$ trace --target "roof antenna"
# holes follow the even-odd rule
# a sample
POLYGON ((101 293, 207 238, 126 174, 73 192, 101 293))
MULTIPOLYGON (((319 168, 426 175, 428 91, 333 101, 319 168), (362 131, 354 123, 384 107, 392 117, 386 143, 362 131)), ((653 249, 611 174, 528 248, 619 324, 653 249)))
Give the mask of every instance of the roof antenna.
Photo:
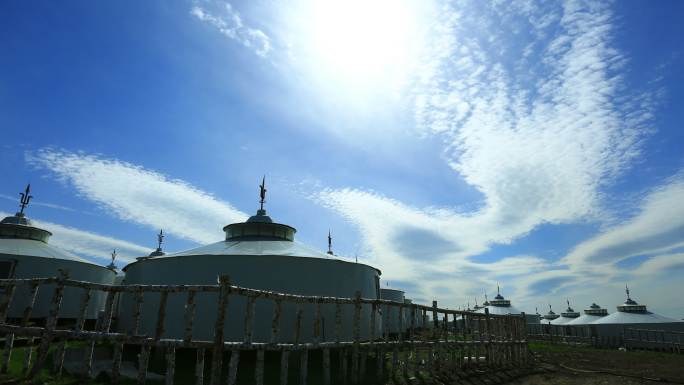
POLYGON ((259 186, 260 188, 260 211, 263 212, 264 210, 263 206, 265 202, 265 199, 267 190, 265 187, 265 174, 262 178, 262 182, 259 186))
POLYGON ((117 256, 116 250, 114 248, 113 251, 111 255, 111 261, 107 268, 111 270, 115 270, 116 269, 115 260, 117 256))
POLYGON ((16 216, 23 217, 24 215, 24 210, 28 205, 33 196, 30 195, 30 183, 28 183, 24 193, 20 193, 21 198, 20 201, 20 212, 16 214, 18 215, 16 216))
POLYGON ((327 254, 332 255, 334 255, 332 249, 332 241, 331 232, 329 228, 329 230, 327 239, 328 241, 328 249, 327 254))
POLYGON ((158 242, 158 246, 157 251, 162 251, 162 246, 163 240, 165 236, 163 233, 163 229, 160 229, 160 231, 158 235, 157 234, 158 242))

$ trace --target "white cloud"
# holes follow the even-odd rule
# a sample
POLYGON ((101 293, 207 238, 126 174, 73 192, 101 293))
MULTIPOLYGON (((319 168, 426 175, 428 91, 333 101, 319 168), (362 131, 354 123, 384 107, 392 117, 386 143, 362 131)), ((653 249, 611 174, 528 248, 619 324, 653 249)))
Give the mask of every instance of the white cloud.
MULTIPOLYGON (((48 230, 53 234, 49 241, 50 244, 62 249, 73 253, 99 264, 108 264, 112 252, 115 248, 117 252, 117 262, 126 264, 134 261, 136 257, 147 255, 152 251, 150 247, 145 247, 127 241, 109 237, 86 231, 45 221, 31 219, 34 226, 48 230)), ((11 214, 0 211, 0 217, 5 217, 11 214)))
POLYGON ((608 229, 597 236, 578 245, 561 262, 577 268, 593 269, 598 265, 613 264, 630 257, 665 253, 674 249, 684 247, 684 177, 677 177, 649 194, 641 204, 639 214, 630 220, 618 226, 608 229))
POLYGON ((44 149, 34 153, 27 154, 27 159, 32 165, 50 170, 63 182, 71 185, 85 198, 90 200, 122 220, 144 225, 156 230, 160 228, 179 237, 201 243, 215 242, 223 237, 221 228, 227 224, 244 220, 248 215, 181 180, 171 179, 159 173, 128 163, 96 156, 49 149, 44 149))
POLYGON ((247 48, 253 51, 260 57, 266 57, 271 50, 271 42, 269 36, 265 34, 262 30, 250 27, 245 25, 239 13, 227 2, 218 1, 205 4, 211 7, 211 10, 197 5, 193 6, 190 13, 198 19, 216 28, 221 33, 229 38, 238 42, 247 48))
MULTIPOLYGON (((650 93, 629 92, 620 72, 628 60, 612 46, 614 21, 608 4, 574 1, 536 6, 519 2, 500 2, 490 5, 479 2, 466 2, 441 8, 441 18, 434 22, 431 53, 415 78, 414 111, 417 126, 423 133, 444 139, 444 159, 455 172, 483 195, 480 207, 472 212, 462 212, 453 208, 415 207, 378 193, 355 188, 325 189, 312 199, 334 210, 359 227, 367 248, 388 279, 413 280, 422 277, 420 288, 414 288, 426 297, 436 294, 434 287, 446 285, 464 293, 481 292, 482 284, 491 285, 499 275, 511 274, 508 287, 526 304, 540 299, 535 287, 550 287, 549 292, 587 282, 573 264, 577 257, 552 262, 533 256, 518 256, 488 263, 473 262, 494 244, 507 244, 518 240, 540 225, 600 221, 605 218, 604 193, 641 155, 640 142, 650 134, 653 104, 650 93), (446 275, 441 281, 429 278, 438 272, 446 275)), ((642 208, 645 216, 651 215, 669 223, 651 228, 674 231, 680 222, 654 206, 678 193, 651 195, 642 208)), ((644 230, 650 218, 638 218, 632 228, 619 230, 579 249, 597 249, 613 240, 622 245, 632 240, 625 236, 644 230)), ((612 264, 629 255, 620 253, 594 283, 604 282, 619 271, 612 264)))

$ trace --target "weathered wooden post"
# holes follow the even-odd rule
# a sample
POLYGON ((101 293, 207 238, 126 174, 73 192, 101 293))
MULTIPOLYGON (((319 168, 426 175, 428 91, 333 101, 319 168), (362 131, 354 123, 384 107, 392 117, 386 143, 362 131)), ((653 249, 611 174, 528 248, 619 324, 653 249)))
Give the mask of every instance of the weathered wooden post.
POLYGON ((240 351, 237 347, 231 350, 229 363, 228 380, 228 385, 234 385, 236 384, 238 368, 240 356, 240 351))
POLYGON ((165 385, 173 385, 174 381, 175 369, 175 348, 172 346, 166 348, 166 366, 165 381, 165 385))
POLYGON ((278 343, 278 339, 280 327, 280 318, 282 309, 281 300, 277 298, 273 303, 273 313, 271 327, 271 336, 270 343, 274 345, 278 343))
POLYGON ((120 378, 120 371, 122 359, 124 342, 118 341, 114 343, 113 358, 111 378, 112 383, 117 384, 120 378))
MULTIPOLYGON (((27 306, 25 307, 20 325, 24 327, 28 326, 29 319, 30 319, 37 295, 39 288, 39 282, 32 282, 29 296, 29 300, 27 306)), ((30 336, 27 340, 23 364, 23 371, 24 373, 28 372, 31 364, 31 360, 33 348, 33 344, 34 338, 30 336)))
POLYGON ((144 299, 143 291, 141 287, 138 287, 134 294, 133 324, 132 333, 134 335, 138 335, 140 327, 141 311, 144 299))
MULTIPOLYGON (((166 308, 168 297, 168 290, 163 290, 160 294, 160 298, 154 339, 159 342, 165 331, 165 326, 166 308)), ((103 328, 106 333, 109 328, 109 322, 107 322, 107 325, 103 328)), ((112 293, 109 295, 113 297, 112 293)), ((111 316, 107 318, 111 319, 111 316)))
POLYGON ((196 354, 195 376, 196 378, 196 385, 204 385, 204 370, 205 348, 198 348, 196 354))
POLYGON ((187 290, 187 297, 185 306, 184 319, 184 342, 188 343, 192 341, 193 333, 193 328, 195 313, 196 306, 195 302, 196 290, 187 290))
POLYGON ((141 385, 146 383, 147 371, 151 346, 147 344, 143 344, 141 348, 140 352, 138 356, 138 372, 137 383, 141 385))
POLYGON ((359 364, 359 354, 360 332, 360 322, 362 305, 361 304, 361 292, 357 290, 355 293, 354 302, 353 332, 352 364, 352 383, 355 384, 358 382, 359 364))
POLYGON ((31 370, 29 377, 32 378, 40 371, 46 360, 50 344, 54 337, 53 333, 56 326, 62 301, 65 283, 68 278, 68 271, 60 269, 57 279, 51 302, 51 305, 41 341, 38 350, 37 359, 31 370))
POLYGON ((216 321, 215 323, 212 359, 211 376, 210 385, 219 385, 221 376, 224 339, 224 333, 226 310, 228 305, 230 290, 229 276, 219 276, 219 290, 216 321))

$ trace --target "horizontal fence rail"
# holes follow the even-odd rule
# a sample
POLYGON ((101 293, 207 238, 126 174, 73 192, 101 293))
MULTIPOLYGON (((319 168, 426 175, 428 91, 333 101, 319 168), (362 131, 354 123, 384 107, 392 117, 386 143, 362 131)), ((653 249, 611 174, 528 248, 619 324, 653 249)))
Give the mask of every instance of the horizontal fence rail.
POLYGON ((110 285, 71 280, 63 270, 59 277, 0 280, 0 333, 4 335, 4 346, 0 363, 0 372, 7 372, 15 341, 22 339, 26 344, 23 364, 26 378, 31 378, 44 368, 51 353, 52 372, 61 375, 70 345, 77 345, 83 350, 82 365, 77 375, 92 376, 97 353, 104 347, 109 350, 107 372, 114 384, 122 378, 125 360, 132 350, 137 383, 143 384, 149 379, 151 365, 157 365, 167 385, 179 383, 178 372, 192 371, 195 384, 236 384, 238 379, 260 385, 267 383, 286 384, 294 378, 301 384, 366 383, 390 378, 432 376, 444 368, 468 370, 475 367, 492 369, 526 365, 528 361, 525 316, 505 316, 440 308, 435 300, 431 306, 362 297, 358 290, 353 298, 298 295, 232 286, 227 276, 220 276, 216 285, 110 285), (242 338, 231 340, 225 333, 227 327, 235 328, 235 323, 228 323, 230 303, 240 297, 246 306, 240 313, 242 338), (49 310, 44 320, 31 317, 37 295, 46 292, 50 297, 49 310), (212 339, 195 338, 199 318, 210 314, 214 321, 212 339), (64 290, 71 290, 67 301, 78 301, 78 315, 74 318, 60 318, 60 308, 65 300, 64 290), (255 341, 255 320, 270 319, 270 338, 266 341, 255 341), (106 298, 96 320, 87 319, 88 310, 94 295, 105 292, 106 298), (168 335, 169 314, 184 324, 182 335, 168 335), (155 311, 156 323, 143 334, 143 312, 155 311), (210 308, 201 305, 200 296, 210 292, 215 299, 210 308), (192 365, 186 359, 176 362, 179 351, 193 350, 192 365), (272 305, 271 313, 265 315, 256 310, 266 301, 272 305), (334 319, 324 319, 324 306, 334 309, 334 319), (132 320, 123 328, 118 317, 124 313, 132 320), (23 308, 22 317, 10 316, 9 309, 23 308), (155 307, 146 305, 149 293, 155 293, 155 307), (121 296, 128 296, 131 307, 122 308, 121 296), (283 331, 285 316, 292 329, 283 331), (173 306, 182 298, 182 310, 173 306), (74 296, 74 287, 80 294, 74 296))

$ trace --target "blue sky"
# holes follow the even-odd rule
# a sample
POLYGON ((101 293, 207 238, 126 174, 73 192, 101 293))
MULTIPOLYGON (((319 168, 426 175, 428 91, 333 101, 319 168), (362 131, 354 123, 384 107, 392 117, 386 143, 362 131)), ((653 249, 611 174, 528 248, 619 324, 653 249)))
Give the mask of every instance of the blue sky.
POLYGON ((242 219, 256 211, 260 176, 267 174, 269 212, 278 221, 296 226, 298 240, 325 250, 327 230, 332 228, 335 253, 380 267, 384 279, 422 302, 437 298, 448 306, 461 306, 500 284, 504 294, 528 312, 551 304, 559 311, 568 297, 577 309, 596 302, 611 309, 624 299, 624 284, 630 284, 634 298, 666 316, 684 317, 680 278, 684 259, 684 157, 682 47, 684 5, 678 1, 586 2, 398 2, 381 0, 332 2, 221 1, 3 2, 0 6, 0 204, 3 214, 16 210, 16 196, 31 181, 35 198, 29 215, 54 232, 53 243, 104 264, 115 246, 123 263, 154 248, 157 229, 166 229, 166 250, 175 251, 222 239, 221 226, 242 219))

